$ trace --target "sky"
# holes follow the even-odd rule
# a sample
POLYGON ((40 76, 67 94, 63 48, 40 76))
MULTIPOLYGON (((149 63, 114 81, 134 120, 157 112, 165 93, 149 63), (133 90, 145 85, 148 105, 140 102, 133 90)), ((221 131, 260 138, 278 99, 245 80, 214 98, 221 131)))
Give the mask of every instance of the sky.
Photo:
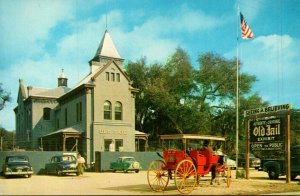
POLYGON ((68 86, 73 87, 90 72, 88 61, 93 58, 106 28, 107 29, 120 55, 126 62, 138 60, 142 57, 146 57, 148 63, 164 63, 179 46, 187 52, 194 67, 199 68, 197 61, 198 56, 206 52, 214 52, 228 59, 236 59, 237 55, 241 62, 241 72, 254 75, 257 79, 252 89, 253 93, 257 92, 261 97, 271 105, 292 104, 293 108, 300 109, 300 22, 300 0, 294 0, 203 0, 59 0, 0 0, 0 82, 5 90, 11 93, 12 100, 0 113, 0 126, 11 131, 15 130, 15 118, 13 110, 17 105, 19 79, 22 79, 25 86, 52 88, 57 87, 57 79, 63 69, 68 81, 68 86), (238 10, 242 13, 250 28, 254 34, 254 38, 246 40, 241 38, 238 10))

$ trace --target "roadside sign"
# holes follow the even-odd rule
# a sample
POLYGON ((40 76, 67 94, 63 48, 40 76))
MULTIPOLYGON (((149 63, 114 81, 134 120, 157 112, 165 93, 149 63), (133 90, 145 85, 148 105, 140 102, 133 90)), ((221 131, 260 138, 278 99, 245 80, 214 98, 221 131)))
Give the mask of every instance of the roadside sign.
POLYGON ((284 104, 280 105, 270 106, 264 107, 253 109, 248 110, 244 111, 244 117, 250 116, 253 115, 268 113, 272 112, 276 112, 287 111, 291 109, 292 109, 292 105, 290 104, 284 104))

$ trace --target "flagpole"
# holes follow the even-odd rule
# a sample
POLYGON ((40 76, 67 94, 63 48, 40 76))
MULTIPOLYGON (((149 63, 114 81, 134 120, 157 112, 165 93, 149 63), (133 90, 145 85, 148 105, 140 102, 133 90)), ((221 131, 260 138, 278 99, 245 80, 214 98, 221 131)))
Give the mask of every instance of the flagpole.
POLYGON ((238 51, 239 45, 239 25, 239 6, 237 6, 237 31, 236 29, 237 35, 237 42, 236 59, 236 168, 237 166, 236 173, 236 180, 238 177, 238 153, 239 155, 238 145, 239 125, 239 49, 238 51))

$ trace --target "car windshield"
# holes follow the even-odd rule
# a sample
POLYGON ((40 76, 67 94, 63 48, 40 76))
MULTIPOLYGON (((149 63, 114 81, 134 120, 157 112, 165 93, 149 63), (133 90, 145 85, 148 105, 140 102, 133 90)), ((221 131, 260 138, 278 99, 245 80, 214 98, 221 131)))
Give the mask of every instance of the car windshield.
POLYGON ((8 162, 28 162, 28 159, 26 157, 22 156, 12 156, 14 157, 9 157, 8 160, 8 162))
POLYGON ((70 161, 68 162, 76 161, 76 158, 74 156, 70 155, 65 155, 62 157, 63 161, 70 161))
POLYGON ((124 157, 123 162, 130 161, 135 161, 134 158, 125 158, 124 157))

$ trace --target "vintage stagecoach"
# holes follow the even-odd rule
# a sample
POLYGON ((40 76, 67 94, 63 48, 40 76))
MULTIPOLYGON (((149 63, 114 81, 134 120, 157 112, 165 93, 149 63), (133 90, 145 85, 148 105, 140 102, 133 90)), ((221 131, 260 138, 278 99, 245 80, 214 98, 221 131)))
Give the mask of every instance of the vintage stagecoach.
POLYGON ((163 155, 157 154, 164 160, 156 160, 151 163, 148 169, 147 175, 148 183, 152 190, 157 191, 164 191, 170 180, 174 180, 178 191, 183 194, 187 194, 194 190, 194 188, 199 184, 201 176, 208 175, 213 169, 216 175, 216 182, 225 181, 229 188, 231 181, 231 174, 230 167, 227 167, 223 155, 217 155, 213 152, 202 148, 203 141, 207 140, 224 143, 226 138, 206 135, 192 134, 175 134, 173 135, 160 135, 160 140, 163 150, 163 155))

